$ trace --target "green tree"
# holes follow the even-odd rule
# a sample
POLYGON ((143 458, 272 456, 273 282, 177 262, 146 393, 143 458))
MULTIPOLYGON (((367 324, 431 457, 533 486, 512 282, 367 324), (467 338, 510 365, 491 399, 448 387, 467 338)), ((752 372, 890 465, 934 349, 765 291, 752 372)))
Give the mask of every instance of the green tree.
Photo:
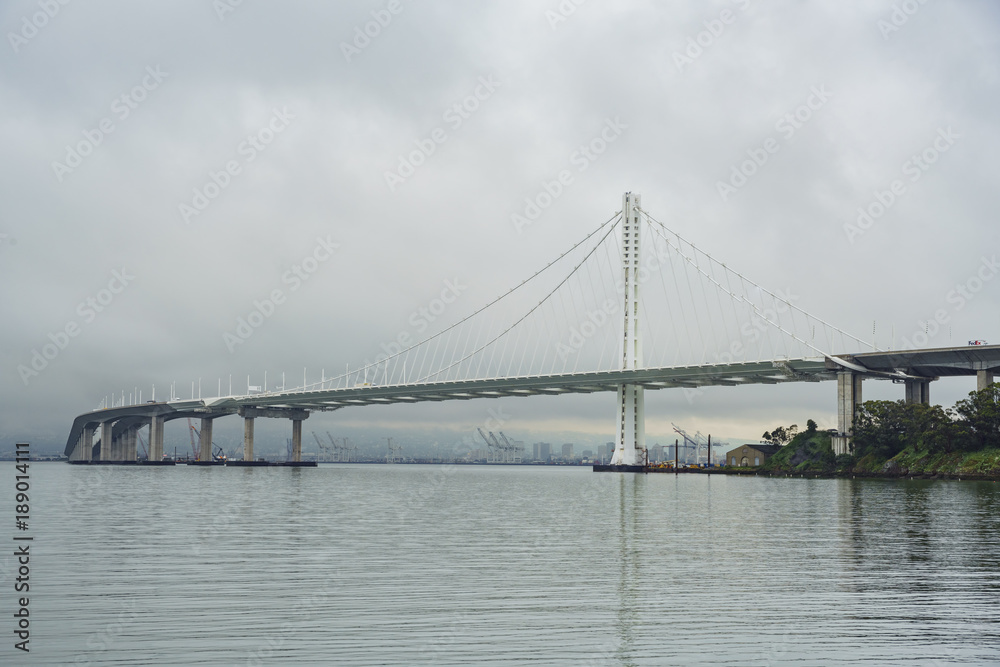
POLYGON ((911 404, 901 401, 869 401, 862 404, 855 415, 852 440, 855 456, 862 457, 872 453, 881 458, 891 458, 907 447, 917 450, 952 452, 963 448, 963 424, 955 421, 953 412, 940 407, 923 404, 911 404))
POLYGON ((766 432, 761 436, 764 441, 774 445, 783 446, 792 440, 796 434, 798 429, 797 425, 794 424, 788 427, 779 426, 770 432, 766 432))
POLYGON ((970 449, 996 448, 1000 447, 1000 383, 993 383, 982 390, 971 392, 968 398, 958 401, 955 406, 955 411, 962 420, 970 449))
POLYGON ((815 421, 811 419, 807 419, 807 432, 810 436, 816 433, 818 427, 815 421))

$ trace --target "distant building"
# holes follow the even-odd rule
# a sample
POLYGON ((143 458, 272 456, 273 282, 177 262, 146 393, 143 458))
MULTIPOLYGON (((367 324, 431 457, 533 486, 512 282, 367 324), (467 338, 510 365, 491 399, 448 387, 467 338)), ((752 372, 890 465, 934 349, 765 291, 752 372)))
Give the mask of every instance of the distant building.
POLYGON ((593 457, 593 451, 588 449, 589 450, 584 450, 582 453, 582 457, 585 459, 592 459, 593 457))
POLYGON ((650 448, 648 454, 650 463, 658 463, 664 461, 664 449, 663 445, 657 444, 650 448))
POLYGON ((551 456, 551 444, 546 442, 533 443, 533 460, 537 461, 548 462, 551 456))
POLYGON ((573 451, 574 447, 573 443, 566 443, 562 445, 562 459, 569 461, 573 459, 573 451))
POLYGON ((781 448, 776 445, 752 444, 747 444, 738 447, 727 452, 726 457, 725 464, 730 466, 739 467, 748 467, 761 465, 781 448))

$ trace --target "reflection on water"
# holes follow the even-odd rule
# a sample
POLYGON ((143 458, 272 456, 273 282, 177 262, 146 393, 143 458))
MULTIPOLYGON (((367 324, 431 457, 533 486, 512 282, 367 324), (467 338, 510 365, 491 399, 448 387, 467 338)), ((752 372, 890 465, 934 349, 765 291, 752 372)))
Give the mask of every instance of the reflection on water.
POLYGON ((637 594, 641 581, 640 566, 635 543, 639 533, 639 508, 641 504, 640 487, 645 481, 646 475, 615 475, 618 479, 618 521, 620 576, 618 588, 619 606, 617 614, 616 630, 619 643, 616 656, 621 665, 633 665, 633 629, 637 621, 637 594))
MULTIPOLYGON (((33 471, 32 664, 155 665, 386 664, 677 665, 999 664, 1000 658, 1000 491, 994 483, 905 481, 776 479, 670 474, 624 475, 554 467, 391 466, 333 465, 313 469, 113 468, 38 464, 33 471)), ((19 664, 8 645, 0 646, 0 664, 19 664)), ((9 558, 0 573, 9 586, 9 558)))

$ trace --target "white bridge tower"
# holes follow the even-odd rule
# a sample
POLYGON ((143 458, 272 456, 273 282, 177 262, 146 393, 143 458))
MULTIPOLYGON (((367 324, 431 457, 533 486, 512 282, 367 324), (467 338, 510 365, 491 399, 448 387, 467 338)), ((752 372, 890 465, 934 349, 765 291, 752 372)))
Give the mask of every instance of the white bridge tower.
MULTIPOLYGON (((623 196, 622 213, 623 217, 622 238, 623 277, 624 293, 622 371, 642 368, 642 353, 639 324, 639 287, 638 274, 640 266, 640 216, 641 197, 636 194, 626 192, 623 196)), ((641 385, 623 384, 618 389, 617 435, 614 453, 611 460, 611 465, 645 465, 644 410, 644 389, 641 385)))

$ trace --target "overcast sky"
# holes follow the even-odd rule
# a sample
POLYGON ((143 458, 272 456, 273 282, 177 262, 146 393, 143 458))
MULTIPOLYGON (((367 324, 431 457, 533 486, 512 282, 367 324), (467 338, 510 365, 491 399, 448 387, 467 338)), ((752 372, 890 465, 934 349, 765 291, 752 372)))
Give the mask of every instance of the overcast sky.
MULTIPOLYGON (((457 319, 518 283, 610 217, 627 189, 641 194, 644 207, 697 245, 769 288, 793 293, 797 305, 866 339, 885 347, 926 330, 929 346, 1000 340, 997 204, 1000 6, 993 2, 597 2, 284 2, 244 1, 59 3, 51 1, 0 4, 5 43, 0 49, 0 270, 2 274, 0 450, 19 438, 61 450, 74 416, 98 406, 105 395, 156 385, 159 399, 174 380, 182 397, 200 377, 206 395, 233 376, 235 389, 307 370, 311 379, 374 357, 381 343, 415 331, 411 316, 456 281, 464 286, 446 316, 457 319), (244 343, 226 342, 240 319, 277 288, 287 298, 244 343), (572 178, 530 226, 512 220, 564 169, 572 178), (286 273, 309 256, 320 258, 305 281, 286 273), (604 133, 605 149, 582 160, 578 151, 604 133), (399 160, 423 149, 412 172, 399 160), (945 324, 924 326, 938 312, 945 324)), ((492 407, 510 415, 503 430, 524 440, 613 437, 613 394, 353 409, 312 417, 306 428, 384 435, 481 425, 492 407)), ((814 418, 824 427, 835 426, 835 383, 782 387, 716 388, 689 397, 674 389, 646 394, 650 440, 672 441, 670 422, 723 437, 754 438, 771 426, 814 418)), ((949 405, 974 387, 973 379, 936 382, 931 399, 949 405)), ((902 387, 869 381, 865 398, 900 398, 902 387)), ((217 423, 216 437, 239 439, 239 419, 217 423)), ((168 446, 185 432, 167 427, 168 446)))

